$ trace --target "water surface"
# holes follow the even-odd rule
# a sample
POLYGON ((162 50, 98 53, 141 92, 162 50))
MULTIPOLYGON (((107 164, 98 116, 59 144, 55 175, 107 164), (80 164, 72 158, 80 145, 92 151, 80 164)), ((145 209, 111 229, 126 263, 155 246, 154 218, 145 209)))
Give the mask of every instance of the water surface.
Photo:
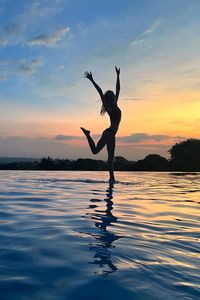
POLYGON ((174 173, 120 172, 116 175, 118 182, 112 186, 107 183, 107 172, 40 172, 0 171, 0 294, 2 300, 29 299, 40 300, 78 300, 115 299, 132 300, 136 299, 143 300, 176 299, 195 300, 200 299, 200 220, 199 214, 200 202, 200 173, 174 173))

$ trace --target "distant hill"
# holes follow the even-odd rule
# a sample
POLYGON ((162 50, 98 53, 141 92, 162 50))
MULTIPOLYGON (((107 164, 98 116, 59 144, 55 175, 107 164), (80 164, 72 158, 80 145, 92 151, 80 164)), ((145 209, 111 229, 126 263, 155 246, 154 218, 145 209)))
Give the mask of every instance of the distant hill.
POLYGON ((29 162, 40 161, 40 158, 35 158, 19 157, 0 157, 0 163, 9 163, 22 161, 25 162, 29 162))

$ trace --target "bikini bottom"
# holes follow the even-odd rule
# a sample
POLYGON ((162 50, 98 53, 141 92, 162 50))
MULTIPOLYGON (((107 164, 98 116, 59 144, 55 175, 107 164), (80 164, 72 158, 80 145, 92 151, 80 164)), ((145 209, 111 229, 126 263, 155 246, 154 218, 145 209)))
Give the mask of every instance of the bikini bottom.
POLYGON ((111 128, 108 128, 104 130, 104 132, 109 131, 115 134, 116 134, 116 130, 115 130, 111 128))

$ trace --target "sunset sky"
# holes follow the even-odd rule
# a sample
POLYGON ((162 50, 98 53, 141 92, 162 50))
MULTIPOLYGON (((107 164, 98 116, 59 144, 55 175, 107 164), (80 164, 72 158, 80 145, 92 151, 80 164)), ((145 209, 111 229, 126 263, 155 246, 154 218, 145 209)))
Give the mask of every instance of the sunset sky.
POLYGON ((99 96, 89 81, 82 76, 86 70, 92 71, 94 78, 104 91, 115 88, 116 75, 114 65, 121 67, 121 91, 119 105, 122 110, 122 121, 118 136, 116 155, 121 155, 132 160, 144 158, 148 153, 155 153, 168 157, 167 151, 175 142, 188 138, 200 138, 200 0, 126 0, 122 1, 88 0, 0 0, 0 146, 0 156, 29 157, 40 157, 45 156, 73 158, 85 157, 106 158, 105 151, 95 157, 90 152, 79 126, 89 128, 96 138, 109 124, 109 118, 99 116, 100 106, 99 96))

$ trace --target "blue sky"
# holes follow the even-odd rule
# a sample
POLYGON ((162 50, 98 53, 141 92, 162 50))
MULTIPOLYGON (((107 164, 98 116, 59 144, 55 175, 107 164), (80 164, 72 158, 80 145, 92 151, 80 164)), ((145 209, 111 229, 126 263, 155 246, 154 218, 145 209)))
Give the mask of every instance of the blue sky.
POLYGON ((197 137, 200 126, 200 119, 195 111, 199 108, 200 38, 199 39, 200 21, 199 17, 200 5, 199 0, 150 0, 130 1, 44 0, 18 1, 0 0, 0 83, 1 87, 0 104, 0 156, 68 156, 69 158, 83 156, 87 157, 91 156, 86 144, 81 138, 79 126, 83 125, 92 129, 94 134, 98 134, 107 126, 108 120, 98 117, 99 107, 98 96, 87 80, 82 77, 85 70, 92 70, 95 78, 105 90, 115 87, 115 78, 114 65, 121 66, 121 106, 124 112, 119 141, 130 141, 119 145, 119 154, 135 159, 140 158, 152 151, 167 156, 167 150, 174 141, 189 137, 197 137), (74 137, 74 142, 69 139, 57 140, 58 135, 74 137), (170 111, 165 101, 169 101, 170 111), (137 137, 141 137, 140 144, 137 137))

